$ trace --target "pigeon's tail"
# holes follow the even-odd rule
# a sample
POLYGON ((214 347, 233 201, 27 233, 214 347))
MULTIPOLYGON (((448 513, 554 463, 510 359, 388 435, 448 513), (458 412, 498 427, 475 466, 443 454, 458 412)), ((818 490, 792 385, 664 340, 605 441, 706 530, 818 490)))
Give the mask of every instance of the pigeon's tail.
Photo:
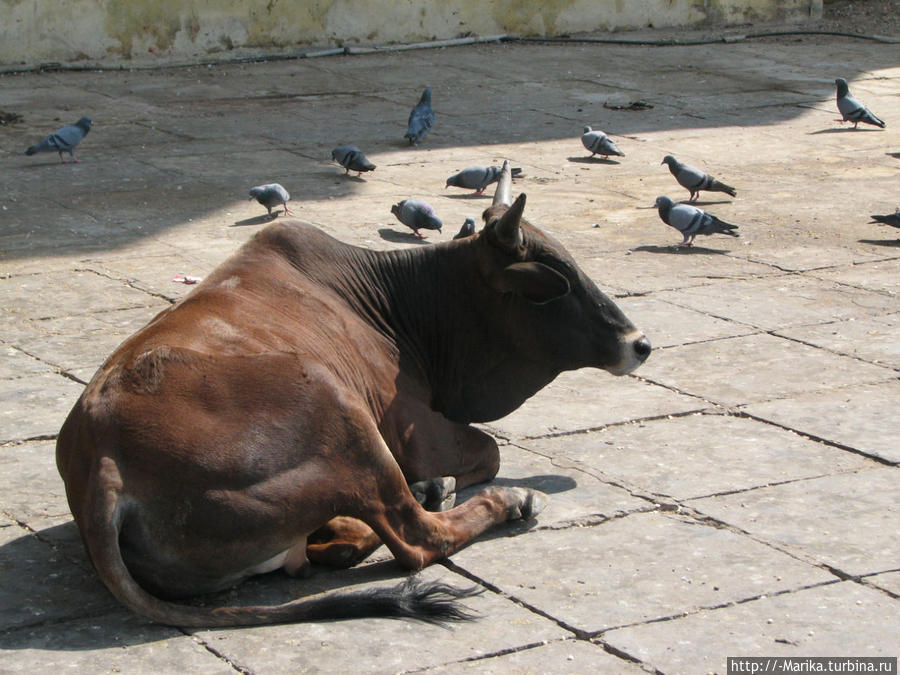
POLYGON ((731 224, 721 220, 716 217, 713 217, 712 222, 704 229, 707 230, 701 233, 706 234, 720 233, 736 237, 740 236, 738 232, 737 233, 738 225, 731 224))
POLYGON ((882 120, 869 111, 866 110, 860 121, 882 128, 886 128, 886 123, 882 120))
POLYGON ((31 146, 25 151, 25 155, 33 155, 39 152, 46 151, 53 149, 47 141, 46 138, 45 140, 31 146))
POLYGON ((876 222, 900 228, 900 212, 896 212, 898 213, 883 215, 872 215, 871 217, 873 220, 869 222, 876 222))
POLYGON ((736 195, 736 189, 715 179, 711 178, 708 187, 704 188, 709 191, 714 191, 726 193, 734 198, 736 195))

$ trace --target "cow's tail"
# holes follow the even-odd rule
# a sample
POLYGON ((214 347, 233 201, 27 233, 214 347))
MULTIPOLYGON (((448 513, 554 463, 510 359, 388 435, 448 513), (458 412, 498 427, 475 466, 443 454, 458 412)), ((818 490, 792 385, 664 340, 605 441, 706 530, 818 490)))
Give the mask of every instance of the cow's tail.
POLYGON ((85 541, 90 556, 103 582, 121 603, 136 613, 162 624, 189 627, 226 627, 365 617, 406 618, 442 625, 449 622, 475 619, 476 615, 458 601, 479 594, 478 588, 461 589, 441 582, 423 581, 414 575, 394 586, 358 590, 332 591, 278 605, 262 606, 200 607, 169 602, 152 595, 139 585, 129 571, 122 557, 119 540, 124 510, 118 489, 111 487, 104 490, 93 512, 98 516, 90 523, 85 541))

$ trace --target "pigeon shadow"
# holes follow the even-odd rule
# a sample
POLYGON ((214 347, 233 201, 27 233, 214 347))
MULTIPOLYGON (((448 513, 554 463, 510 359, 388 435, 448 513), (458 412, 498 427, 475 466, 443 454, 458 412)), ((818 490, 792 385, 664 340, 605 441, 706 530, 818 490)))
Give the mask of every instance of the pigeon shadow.
POLYGON ((696 254, 709 255, 723 255, 731 252, 725 249, 713 249, 695 245, 689 246, 678 246, 674 244, 667 246, 641 245, 630 250, 637 251, 654 253, 677 254, 685 254, 692 255, 696 254))
POLYGON ((677 203, 692 205, 697 207, 702 206, 709 206, 723 204, 729 204, 733 202, 730 200, 711 200, 707 201, 701 200, 690 202, 692 201, 686 200, 682 200, 677 203))
POLYGON ((430 243, 426 240, 421 239, 411 232, 401 232, 388 228, 379 228, 379 234, 382 239, 394 243, 404 243, 427 244, 430 243))
POLYGON ((833 128, 822 129, 811 132, 807 132, 807 135, 814 135, 834 133, 863 132, 882 131, 878 128, 860 127, 855 128, 851 127, 831 127, 833 128))
POLYGON ((275 220, 274 218, 270 218, 267 214, 261 215, 234 222, 231 226, 241 226, 256 225, 263 224, 271 222, 275 220))
POLYGON ((491 195, 486 192, 480 193, 476 193, 472 192, 474 193, 458 194, 460 193, 443 195, 449 198, 454 199, 462 199, 466 200, 477 199, 492 199, 492 195, 491 195))
POLYGON ((621 164, 621 161, 594 156, 585 157, 581 156, 582 157, 567 157, 568 161, 575 163, 590 164, 596 164, 617 165, 621 164))
POLYGON ((350 180, 354 182, 363 183, 367 182, 359 175, 354 175, 350 173, 345 173, 343 174, 338 174, 337 177, 344 180, 350 180))
POLYGON ((884 240, 860 239, 857 243, 868 244, 877 246, 890 247, 900 247, 900 238, 892 240, 888 239, 884 240))

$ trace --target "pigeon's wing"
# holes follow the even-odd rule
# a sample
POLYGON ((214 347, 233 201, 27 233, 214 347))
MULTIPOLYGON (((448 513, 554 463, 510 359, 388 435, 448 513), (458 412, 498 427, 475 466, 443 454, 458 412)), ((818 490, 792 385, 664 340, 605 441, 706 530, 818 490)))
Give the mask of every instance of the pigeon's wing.
POLYGON ((602 139, 599 145, 601 154, 610 155, 625 156, 617 147, 613 141, 607 136, 602 139))
POLYGON ((47 140, 52 147, 59 150, 70 150, 75 148, 85 136, 84 130, 77 126, 73 125, 66 125, 53 134, 49 136, 47 140))
POLYGON ((689 190, 695 189, 702 185, 707 179, 706 173, 692 166, 681 164, 676 175, 677 182, 689 190))
POLYGON ((690 234, 696 232, 701 225, 702 220, 707 214, 702 210, 687 204, 674 204, 670 210, 668 216, 668 224, 683 233, 690 234))

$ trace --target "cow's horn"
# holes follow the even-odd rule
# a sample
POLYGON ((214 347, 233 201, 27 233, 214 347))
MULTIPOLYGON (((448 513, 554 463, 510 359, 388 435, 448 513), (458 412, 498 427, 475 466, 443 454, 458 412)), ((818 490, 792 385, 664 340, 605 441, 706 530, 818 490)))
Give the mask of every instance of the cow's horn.
POLYGON ((520 245, 522 240, 520 223, 523 212, 526 199, 526 195, 523 192, 510 207, 501 217, 495 226, 495 234, 498 242, 503 246, 510 249, 515 249, 520 245))
POLYGON ((512 204, 511 189, 511 174, 510 165, 508 160, 504 160, 500 176, 492 203, 493 206, 502 205, 510 206, 512 204))

